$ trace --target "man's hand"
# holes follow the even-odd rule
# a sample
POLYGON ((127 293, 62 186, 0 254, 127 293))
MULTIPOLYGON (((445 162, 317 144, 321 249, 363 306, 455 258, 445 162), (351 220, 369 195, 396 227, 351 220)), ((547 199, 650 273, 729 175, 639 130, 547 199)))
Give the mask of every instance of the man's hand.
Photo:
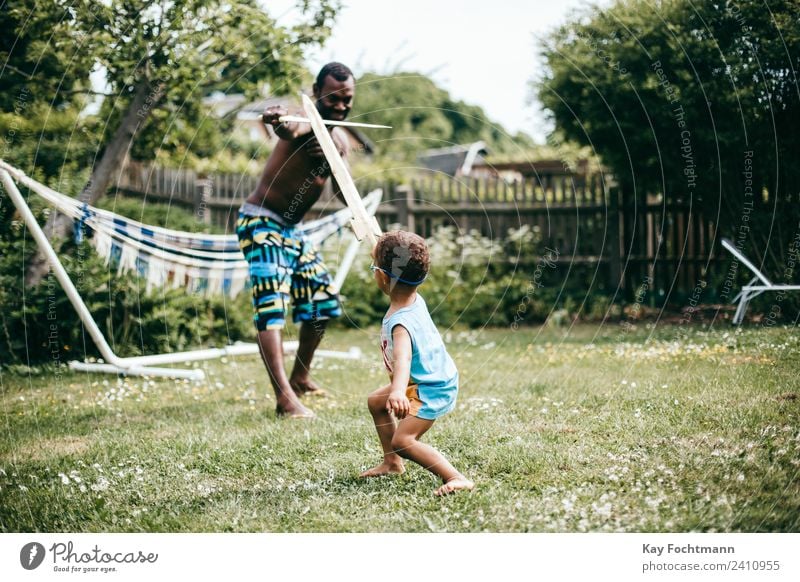
POLYGON ((386 406, 387 413, 394 414, 396 418, 401 419, 405 418, 409 414, 410 408, 410 402, 406 396, 401 392, 392 392, 387 399, 386 406))
MULTIPOLYGON (((321 146, 316 138, 312 135, 304 145, 304 146, 309 156, 317 158, 322 158, 325 156, 321 146)), ((334 138, 334 143, 341 157, 346 160, 347 158, 347 149, 341 142, 341 138, 334 138)), ((332 135, 337 135, 333 133, 333 128, 328 129, 332 135)))
POLYGON ((265 125, 270 125, 276 130, 281 124, 279 120, 280 116, 288 115, 288 110, 280 106, 273 106, 267 108, 262 114, 262 120, 265 125))
POLYGON ((280 117, 288 114, 287 108, 279 106, 273 106, 266 109, 261 116, 262 122, 266 125, 271 126, 275 134, 281 139, 290 140, 296 137, 299 129, 299 124, 294 122, 281 122, 280 117))
POLYGON ((321 146, 316 138, 312 135, 304 145, 305 148, 308 155, 314 158, 324 158, 324 153, 321 146))

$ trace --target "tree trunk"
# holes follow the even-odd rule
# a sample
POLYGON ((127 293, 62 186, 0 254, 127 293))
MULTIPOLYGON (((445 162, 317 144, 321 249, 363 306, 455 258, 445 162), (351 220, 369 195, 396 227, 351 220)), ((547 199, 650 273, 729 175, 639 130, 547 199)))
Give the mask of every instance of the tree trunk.
MULTIPOLYGON (((146 120, 152 109, 156 107, 163 95, 163 85, 159 84, 153 89, 147 79, 143 79, 137 84, 134 96, 122 118, 119 126, 104 149, 101 158, 95 165, 89 180, 80 195, 79 200, 92 205, 106 193, 116 173, 120 170, 126 154, 130 148, 140 125, 146 120)), ((43 231, 51 242, 68 237, 72 226, 72 219, 54 211, 50 216, 43 231)), ((27 270, 25 280, 26 286, 33 286, 41 282, 48 273, 50 266, 43 254, 39 251, 31 261, 27 270)))

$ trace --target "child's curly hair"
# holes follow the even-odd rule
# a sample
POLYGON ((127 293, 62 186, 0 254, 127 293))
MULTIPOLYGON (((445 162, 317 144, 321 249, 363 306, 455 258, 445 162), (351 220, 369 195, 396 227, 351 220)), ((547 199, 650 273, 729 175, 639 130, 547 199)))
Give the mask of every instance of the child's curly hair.
MULTIPOLYGON (((406 281, 421 281, 427 276, 430 266, 430 258, 427 246, 423 238, 411 232, 397 230, 384 233, 378 240, 375 251, 377 266, 387 272, 392 274, 394 279, 400 278, 406 281)), ((404 283, 397 281, 397 285, 404 283)))

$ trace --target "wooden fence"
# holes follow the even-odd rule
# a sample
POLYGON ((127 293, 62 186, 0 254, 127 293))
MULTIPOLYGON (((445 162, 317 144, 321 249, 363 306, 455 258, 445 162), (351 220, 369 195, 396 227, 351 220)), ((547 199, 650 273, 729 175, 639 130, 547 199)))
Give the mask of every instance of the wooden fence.
MULTIPOLYGON (((403 184, 363 180, 356 184, 362 195, 377 187, 383 188, 384 196, 376 216, 383 228, 396 224, 428 238, 439 226, 453 226, 457 232, 478 231, 489 238, 504 238, 510 229, 525 225, 538 228, 547 247, 558 251, 558 264, 591 270, 598 287, 613 293, 618 287, 628 300, 645 291, 649 302, 690 296, 705 284, 707 271, 718 259, 711 257, 712 242, 715 238, 715 223, 687 204, 665 204, 652 197, 648 200, 627 198, 605 175, 553 175, 510 182, 495 178, 422 178, 403 184)), ((256 187, 258 178, 245 175, 223 175, 200 177, 191 171, 149 167, 133 163, 127 166, 118 183, 119 189, 130 194, 147 195, 150 200, 177 204, 194 212, 200 221, 221 226, 231 233, 240 204, 256 187)), ((324 195, 306 217, 313 218, 341 209, 341 202, 329 195, 324 195)))

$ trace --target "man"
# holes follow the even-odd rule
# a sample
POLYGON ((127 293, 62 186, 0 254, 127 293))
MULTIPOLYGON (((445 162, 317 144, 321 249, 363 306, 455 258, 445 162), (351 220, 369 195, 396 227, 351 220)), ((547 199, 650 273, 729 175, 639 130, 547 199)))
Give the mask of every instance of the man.
MULTIPOLYGON (((305 240, 296 226, 320 196, 332 172, 308 123, 280 123, 279 117, 288 113, 283 107, 270 107, 261 115, 264 123, 272 126, 279 140, 268 160, 256 189, 241 207, 237 229, 241 249, 249 263, 259 347, 277 398, 276 414, 294 417, 313 417, 314 413, 301 404, 299 396, 322 392, 309 375, 312 358, 323 336, 328 319, 342 315, 337 292, 316 248, 305 240), (299 346, 291 375, 287 377, 283 363, 282 330, 285 324, 286 307, 291 297, 293 305, 293 321, 300 324, 299 346)), ((345 66, 336 62, 325 65, 320 71, 313 88, 317 108, 323 119, 343 121, 351 109, 355 92, 353 73, 345 66)), ((337 127, 329 130, 339 151, 345 160, 348 152, 347 140, 342 129, 337 127)), ((334 191, 341 197, 338 185, 333 181, 334 191)))

